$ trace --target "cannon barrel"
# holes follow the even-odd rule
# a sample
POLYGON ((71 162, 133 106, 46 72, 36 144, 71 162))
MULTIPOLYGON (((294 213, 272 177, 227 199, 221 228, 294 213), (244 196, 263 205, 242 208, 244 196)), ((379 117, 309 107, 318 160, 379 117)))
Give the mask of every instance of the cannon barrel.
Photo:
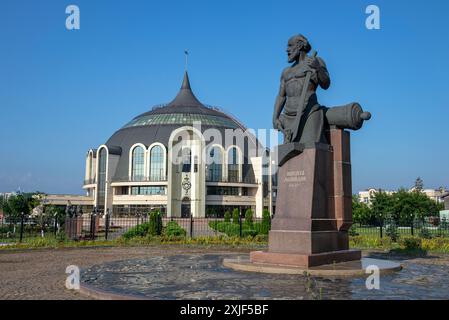
POLYGON ((363 111, 362 107, 357 103, 351 103, 346 105, 328 108, 325 109, 325 116, 329 125, 331 126, 335 126, 341 129, 346 129, 359 130, 362 126, 365 121, 371 119, 371 113, 363 111))

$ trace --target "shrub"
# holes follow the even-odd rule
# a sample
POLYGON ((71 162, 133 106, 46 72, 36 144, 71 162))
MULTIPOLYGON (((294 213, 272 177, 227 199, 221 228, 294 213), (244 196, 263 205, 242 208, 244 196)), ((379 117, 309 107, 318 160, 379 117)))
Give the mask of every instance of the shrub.
POLYGON ((387 236, 391 238, 390 239, 394 242, 398 242, 397 241, 399 237, 399 233, 396 225, 392 220, 387 226, 385 231, 387 236))
POLYGON ((422 239, 422 248, 425 250, 440 252, 448 253, 449 251, 449 239, 447 238, 434 238, 432 239, 422 239))
POLYGON ((66 233, 62 231, 58 233, 57 234, 56 238, 59 243, 63 243, 67 241, 66 233))
POLYGON ((209 227, 215 230, 218 230, 218 225, 220 222, 216 220, 212 220, 214 221, 209 221, 209 227))
POLYGON ((431 233, 430 232, 427 228, 423 227, 423 229, 422 227, 419 233, 419 237, 423 238, 424 239, 431 239, 432 237, 431 233))
POLYGON ((231 220, 231 213, 228 211, 226 211, 224 215, 224 222, 225 222, 229 223, 231 220))
POLYGON ((221 222, 213 221, 215 222, 210 222, 209 224, 213 229, 225 234, 229 236, 239 236, 240 234, 240 228, 238 224, 236 224, 228 222, 221 222))
POLYGON ((268 240, 268 235, 263 234, 259 234, 255 236, 254 239, 255 242, 267 242, 268 240))
POLYGON ((392 241, 391 239, 387 237, 381 238, 377 237, 358 235, 360 236, 355 236, 350 238, 350 247, 354 248, 365 249, 363 248, 376 249, 387 249, 391 247, 392 245, 392 241))
POLYGON ((348 231, 348 235, 352 237, 360 235, 359 234, 359 232, 358 234, 357 229, 355 225, 352 225, 348 231))
MULTIPOLYGON (((5 234, 9 232, 13 232, 13 228, 14 229, 12 225, 6 224, 2 226, 0 226, 0 232, 1 234, 5 234)), ((19 230, 18 228, 17 230, 19 230)))
POLYGON ((239 224, 239 215, 240 217, 239 211, 236 207, 233 211, 232 215, 232 219, 234 224, 239 224))
POLYGON ((148 233, 152 236, 161 235, 162 231, 162 219, 161 214, 159 210, 155 210, 150 213, 149 224, 149 228, 148 233))
POLYGON ((268 210, 264 210, 263 213, 262 219, 262 223, 260 233, 264 234, 268 234, 271 228, 271 218, 270 213, 268 210))
POLYGON ((252 228, 253 226, 253 211, 251 209, 247 209, 245 213, 245 219, 244 223, 247 228, 252 228))
POLYGON ((420 238, 416 237, 406 237, 402 239, 401 238, 400 245, 406 250, 421 250, 422 248, 422 241, 420 238))
POLYGON ((254 237, 259 233, 254 229, 243 229, 242 232, 242 236, 245 237, 254 237))
POLYGON ((186 232, 178 223, 174 221, 170 221, 165 228, 164 233, 165 236, 172 237, 181 237, 186 236, 186 232))
POLYGON ((150 222, 146 222, 148 223, 141 224, 135 227, 131 228, 125 233, 122 236, 123 238, 128 240, 134 238, 139 237, 143 237, 147 235, 149 231, 150 227, 150 222))

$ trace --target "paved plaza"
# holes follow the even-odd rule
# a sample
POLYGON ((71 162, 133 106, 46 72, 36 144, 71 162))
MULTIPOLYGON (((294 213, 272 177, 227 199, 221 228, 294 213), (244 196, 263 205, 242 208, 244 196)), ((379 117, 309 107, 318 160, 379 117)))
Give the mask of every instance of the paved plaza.
POLYGON ((368 291, 364 285, 365 279, 331 279, 307 277, 300 275, 271 275, 232 271, 222 267, 221 258, 244 255, 251 249, 225 249, 168 245, 164 246, 56 249, 0 252, 0 264, 2 268, 0 275, 0 300, 31 299, 91 299, 75 291, 70 291, 65 288, 65 268, 70 265, 78 265, 82 270, 82 282, 100 290, 112 290, 116 293, 154 299, 328 299, 447 299, 449 293, 446 267, 449 262, 449 255, 435 255, 419 258, 402 258, 398 256, 388 256, 384 253, 364 253, 364 255, 382 259, 393 259, 400 262, 404 267, 403 271, 381 278, 381 290, 368 291))

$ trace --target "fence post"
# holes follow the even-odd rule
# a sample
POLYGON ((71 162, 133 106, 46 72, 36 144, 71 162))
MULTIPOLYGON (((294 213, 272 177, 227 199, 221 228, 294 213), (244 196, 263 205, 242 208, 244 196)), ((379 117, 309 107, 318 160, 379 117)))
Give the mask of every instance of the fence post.
POLYGON ((239 218, 239 233, 241 239, 242 236, 242 217, 240 213, 239 218))
POLYGON ((109 221, 110 217, 109 210, 107 210, 107 212, 105 216, 105 240, 108 240, 109 226, 109 221))
POLYGON ((56 239, 57 233, 57 213, 55 213, 54 218, 54 235, 56 239))
POLYGON ((94 212, 91 216, 91 239, 94 240, 95 240, 95 236, 96 220, 96 215, 94 212))
POLYGON ((21 214, 21 219, 20 234, 20 238, 19 242, 22 242, 23 238, 24 226, 24 216, 25 216, 23 212, 21 214))
POLYGON ((414 219, 412 219, 411 226, 411 235, 414 236, 414 219))
POLYGON ((191 212, 190 214, 190 237, 193 238, 193 224, 194 220, 193 222, 193 216, 191 212))
POLYGON ((381 220, 380 223, 380 237, 382 240, 383 236, 383 220, 381 220))

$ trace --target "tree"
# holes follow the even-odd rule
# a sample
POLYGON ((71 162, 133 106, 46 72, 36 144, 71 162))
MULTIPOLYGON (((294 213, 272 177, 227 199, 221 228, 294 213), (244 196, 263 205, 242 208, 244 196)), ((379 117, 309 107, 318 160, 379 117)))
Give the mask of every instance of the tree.
POLYGON ((379 222, 383 222, 384 221, 386 217, 391 215, 393 211, 393 197, 385 192, 381 190, 378 192, 376 192, 372 201, 371 207, 372 213, 374 219, 379 222))
POLYGON ((359 201, 357 195, 354 195, 352 201, 353 221, 357 223, 365 224, 369 224, 370 225, 375 224, 376 220, 376 219, 370 207, 365 203, 359 201))
POLYGON ((239 215, 239 210, 238 208, 234 208, 233 211, 232 215, 232 219, 234 224, 239 224, 239 219, 240 213, 239 215))
POLYGON ((423 181, 419 176, 415 181, 414 189, 417 191, 422 191, 424 189, 424 185, 423 181))
POLYGON ((156 209, 150 212, 149 223, 149 228, 148 233, 152 236, 156 236, 161 235, 163 227, 162 221, 162 217, 159 209, 156 209))
POLYGON ((22 213, 26 215, 28 215, 30 211, 30 207, 28 201, 28 197, 24 194, 17 194, 19 195, 12 196, 8 198, 8 209, 7 213, 8 217, 14 219, 19 217, 22 213))
POLYGON ((231 213, 227 210, 224 215, 224 222, 230 223, 231 219, 231 213))
POLYGON ((253 224, 253 212, 250 208, 246 210, 245 215, 245 220, 244 222, 247 227, 252 228, 253 224))
POLYGON ((271 219, 270 212, 266 209, 263 210, 262 220, 261 233, 264 234, 268 234, 271 228, 271 219))
POLYGON ((427 217, 438 215, 438 214, 442 207, 442 205, 429 198, 427 195, 420 191, 415 189, 411 193, 404 189, 400 189, 392 195, 393 203, 393 207, 391 213, 393 218, 397 224, 404 225, 410 225, 416 218, 421 220, 427 217))

